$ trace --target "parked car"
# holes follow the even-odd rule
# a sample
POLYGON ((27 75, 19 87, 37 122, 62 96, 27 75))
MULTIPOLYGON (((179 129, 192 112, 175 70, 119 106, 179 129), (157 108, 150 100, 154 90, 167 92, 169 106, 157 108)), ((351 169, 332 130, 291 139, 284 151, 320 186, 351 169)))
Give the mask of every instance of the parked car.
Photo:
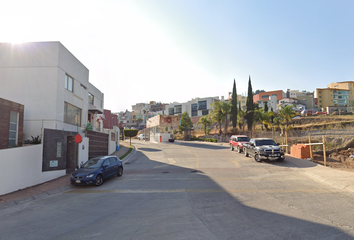
POLYGON ((248 136, 244 135, 232 135, 229 140, 230 148, 231 152, 232 151, 235 149, 237 149, 237 152, 240 153, 242 152, 243 146, 244 143, 248 143, 250 139, 249 138, 248 136))
POLYGON ((123 176, 123 166, 122 162, 118 157, 114 156, 104 156, 92 158, 87 161, 78 169, 73 173, 70 179, 72 185, 88 185, 93 184, 97 186, 102 185, 103 181, 115 175, 119 177, 123 176))
POLYGON ((246 157, 250 156, 254 157, 255 161, 260 162, 262 162, 262 160, 272 160, 283 161, 285 158, 284 152, 272 139, 268 138, 253 138, 255 139, 250 139, 249 143, 245 143, 243 146, 243 150, 246 157))
POLYGON ((145 139, 145 135, 144 134, 140 134, 140 136, 139 134, 137 138, 140 140, 144 140, 145 139))

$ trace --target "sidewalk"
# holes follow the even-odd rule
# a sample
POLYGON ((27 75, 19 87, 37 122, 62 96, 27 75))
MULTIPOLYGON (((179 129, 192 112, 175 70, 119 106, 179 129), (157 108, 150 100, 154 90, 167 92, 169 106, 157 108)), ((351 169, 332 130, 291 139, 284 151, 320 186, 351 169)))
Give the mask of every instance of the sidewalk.
MULTIPOLYGON (((70 178, 71 174, 66 174, 66 175, 56 179, 37 185, 23 189, 10 193, 0 196, 0 209, 5 207, 22 203, 38 199, 44 198, 51 195, 71 189, 72 187, 70 183, 70 178)), ((129 142, 125 141, 120 141, 119 151, 117 151, 110 155, 115 155, 120 159, 129 149, 129 142)), ((125 162, 128 157, 126 157, 121 161, 125 162)))

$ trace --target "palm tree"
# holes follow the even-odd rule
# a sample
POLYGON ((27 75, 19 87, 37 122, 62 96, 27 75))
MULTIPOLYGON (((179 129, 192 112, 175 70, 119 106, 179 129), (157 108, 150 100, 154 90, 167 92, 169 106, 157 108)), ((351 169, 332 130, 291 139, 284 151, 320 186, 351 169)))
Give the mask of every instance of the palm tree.
POLYGON ((287 128, 289 126, 289 122, 293 119, 292 118, 296 116, 296 114, 292 107, 293 106, 287 105, 289 106, 281 106, 281 108, 279 112, 280 117, 281 117, 286 123, 287 128))
POLYGON ((261 124, 261 128, 263 132, 263 127, 265 127, 267 131, 268 130, 271 124, 270 122, 271 122, 270 118, 275 115, 274 114, 273 112, 267 112, 263 109, 256 109, 254 115, 255 122, 257 122, 261 124))
POLYGON ((204 115, 206 116, 201 117, 197 124, 197 128, 200 124, 202 127, 203 128, 204 128, 205 135, 207 135, 207 127, 210 127, 212 122, 209 115, 204 115))
POLYGON ((225 116, 222 110, 222 107, 221 102, 215 102, 213 103, 212 104, 213 110, 211 111, 212 117, 212 119, 215 123, 216 121, 219 126, 219 133, 221 136, 222 132, 221 127, 221 123, 225 120, 225 116))
POLYGON ((228 120, 228 116, 232 114, 231 113, 232 106, 231 102, 227 102, 223 101, 221 103, 221 110, 224 115, 225 124, 224 127, 224 132, 227 133, 228 120))

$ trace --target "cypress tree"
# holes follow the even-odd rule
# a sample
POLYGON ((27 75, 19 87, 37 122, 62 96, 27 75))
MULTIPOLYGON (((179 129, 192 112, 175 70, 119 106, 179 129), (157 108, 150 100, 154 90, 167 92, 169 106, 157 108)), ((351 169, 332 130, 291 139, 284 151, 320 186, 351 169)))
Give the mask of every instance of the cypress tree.
POLYGON ((252 130, 253 120, 254 111, 253 96, 251 81, 251 79, 249 75, 248 92, 248 93, 246 105, 247 109, 246 118, 248 130, 250 131, 252 130))
POLYGON ((264 102, 265 106, 264 104, 264 111, 267 112, 268 112, 269 108, 268 110, 268 102, 264 102))
POLYGON ((237 124, 237 116, 238 112, 237 105, 237 95, 235 79, 234 80, 232 96, 232 100, 231 104, 232 102, 231 113, 231 119, 233 128, 236 128, 237 124))

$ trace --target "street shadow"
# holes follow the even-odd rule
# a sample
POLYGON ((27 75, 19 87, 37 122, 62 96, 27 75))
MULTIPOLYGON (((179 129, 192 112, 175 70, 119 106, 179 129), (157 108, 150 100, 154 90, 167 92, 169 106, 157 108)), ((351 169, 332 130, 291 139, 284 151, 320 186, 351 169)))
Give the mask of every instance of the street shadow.
POLYGON ((187 142, 177 141, 179 142, 171 143, 172 144, 176 144, 189 147, 197 148, 214 149, 227 149, 230 147, 226 146, 218 145, 210 143, 210 144, 195 142, 187 142))
MULTIPOLYGON (((184 203, 183 199, 188 198, 190 218, 200 220, 202 226, 209 230, 211 235, 204 238, 229 239, 352 239, 354 238, 338 228, 290 216, 288 213, 280 214, 244 205, 243 202, 245 198, 256 198, 264 195, 260 188, 259 195, 235 188, 232 194, 208 176, 207 172, 190 168, 186 168, 164 162, 152 160, 141 151, 137 151, 133 159, 128 161, 129 165, 125 166, 125 176, 129 179, 142 183, 140 184, 133 182, 129 187, 129 191, 134 192, 133 188, 143 192, 144 185, 150 188, 147 194, 141 194, 139 198, 139 208, 152 207, 160 199, 174 199, 176 207, 184 203), (167 190, 168 188, 173 196, 167 196, 167 190), (149 179, 153 179, 152 183, 148 183, 149 179), (179 198, 183 203, 178 203, 179 198), (242 198, 241 202, 238 198, 242 198)), ((225 147, 214 146, 204 144, 184 143, 179 145, 191 147, 195 147, 213 149, 225 149, 225 147)), ((153 236, 148 226, 139 230, 145 235, 134 235, 136 239, 146 239, 153 236)), ((164 216, 169 216, 169 218, 178 218, 178 210, 164 208, 164 216)), ((124 202, 124 196, 120 195, 120 201, 125 203, 125 208, 133 210, 136 206, 133 202, 124 202)), ((166 229, 170 228, 168 218, 158 223, 161 224, 160 229, 166 227, 166 229)), ((283 162, 269 163, 284 167, 291 163, 283 162)), ((314 219, 311 214, 305 214, 304 218, 314 219)), ((179 152, 174 147, 167 150, 179 152)), ((314 165, 310 163, 302 167, 311 167, 314 165)), ((158 214, 154 218, 160 219, 158 214)), ((139 216, 140 220, 145 216, 139 216)), ((128 234, 120 237, 130 236, 128 234)), ((174 235, 169 238, 173 239, 174 235)))

